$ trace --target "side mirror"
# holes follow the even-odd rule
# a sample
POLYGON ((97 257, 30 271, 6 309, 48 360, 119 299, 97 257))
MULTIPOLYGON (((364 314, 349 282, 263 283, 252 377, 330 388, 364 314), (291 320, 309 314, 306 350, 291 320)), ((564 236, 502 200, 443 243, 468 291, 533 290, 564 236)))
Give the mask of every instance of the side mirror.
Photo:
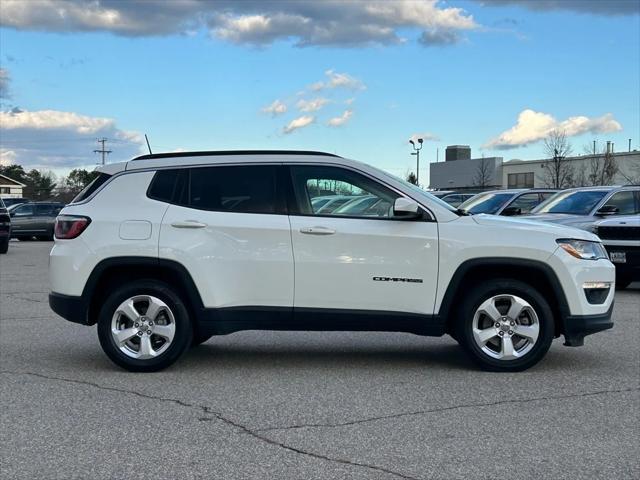
POLYGON ((613 215, 618 213, 619 211, 618 207, 617 207, 613 205, 607 205, 609 206, 604 206, 598 210, 596 211, 596 215, 602 216, 613 215))
POLYGON ((515 216, 520 215, 522 214, 522 210, 518 207, 510 206, 511 207, 507 207, 502 211, 501 215, 506 216, 515 216))
POLYGON ((395 217, 399 217, 405 219, 417 219, 422 217, 422 213, 419 205, 415 201, 405 197, 400 197, 395 200, 393 208, 393 213, 395 217))

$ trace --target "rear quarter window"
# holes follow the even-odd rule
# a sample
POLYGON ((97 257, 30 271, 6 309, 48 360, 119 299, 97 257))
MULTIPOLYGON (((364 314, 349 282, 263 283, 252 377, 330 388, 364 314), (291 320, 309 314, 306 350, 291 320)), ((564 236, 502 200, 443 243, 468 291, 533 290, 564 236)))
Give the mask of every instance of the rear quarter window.
POLYGON ((91 182, 73 199, 71 203, 77 203, 83 201, 88 198, 102 186, 112 176, 105 173, 101 173, 91 182))

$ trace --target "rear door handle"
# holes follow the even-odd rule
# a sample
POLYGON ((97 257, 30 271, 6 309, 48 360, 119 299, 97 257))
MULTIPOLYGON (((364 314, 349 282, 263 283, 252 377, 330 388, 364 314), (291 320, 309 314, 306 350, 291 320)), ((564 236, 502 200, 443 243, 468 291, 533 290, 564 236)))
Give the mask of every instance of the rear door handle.
POLYGON ((314 227, 304 227, 300 229, 300 232, 304 234, 317 235, 331 235, 336 233, 336 231, 335 230, 320 226, 316 226, 314 227))
POLYGON ((194 220, 187 220, 185 221, 180 221, 172 222, 171 225, 172 227, 176 228, 193 229, 204 228, 208 225, 194 220))

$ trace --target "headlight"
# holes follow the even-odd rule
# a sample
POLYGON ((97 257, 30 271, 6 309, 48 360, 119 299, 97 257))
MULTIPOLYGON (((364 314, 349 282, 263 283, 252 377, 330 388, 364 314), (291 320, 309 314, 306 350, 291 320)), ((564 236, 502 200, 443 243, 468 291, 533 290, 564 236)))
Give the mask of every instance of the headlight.
POLYGON ((558 245, 571 255, 577 258, 590 260, 609 259, 606 251, 601 243, 596 242, 572 239, 558 239, 557 241, 558 245))

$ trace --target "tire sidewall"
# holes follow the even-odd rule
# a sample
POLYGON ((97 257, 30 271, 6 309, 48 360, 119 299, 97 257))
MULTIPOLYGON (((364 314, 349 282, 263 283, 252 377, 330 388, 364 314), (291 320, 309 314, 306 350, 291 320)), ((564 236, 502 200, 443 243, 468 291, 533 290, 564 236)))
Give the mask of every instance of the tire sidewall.
POLYGON ((119 366, 128 370, 144 372, 161 370, 175 362, 185 351, 191 345, 193 332, 187 309, 179 296, 171 290, 169 286, 161 282, 153 280, 140 280, 119 288, 109 295, 100 311, 98 319, 98 334, 100 343, 104 351, 111 360, 119 366), (137 295, 148 295, 157 297, 167 304, 173 314, 176 326, 174 338, 168 349, 156 358, 145 360, 141 360, 129 357, 119 349, 112 336, 111 329, 112 319, 115 311, 122 302, 137 295))
POLYGON ((553 340, 555 331, 553 313, 548 303, 540 293, 531 286, 519 281, 498 279, 489 281, 482 285, 476 285, 462 303, 457 321, 456 335, 465 349, 482 368, 493 371, 517 371, 524 370, 538 363, 544 356, 548 350, 553 340), (537 314, 540 325, 540 332, 535 345, 524 357, 512 360, 499 360, 491 357, 482 351, 473 338, 473 318, 478 307, 487 299, 500 294, 511 294, 522 298, 530 304, 537 314))

